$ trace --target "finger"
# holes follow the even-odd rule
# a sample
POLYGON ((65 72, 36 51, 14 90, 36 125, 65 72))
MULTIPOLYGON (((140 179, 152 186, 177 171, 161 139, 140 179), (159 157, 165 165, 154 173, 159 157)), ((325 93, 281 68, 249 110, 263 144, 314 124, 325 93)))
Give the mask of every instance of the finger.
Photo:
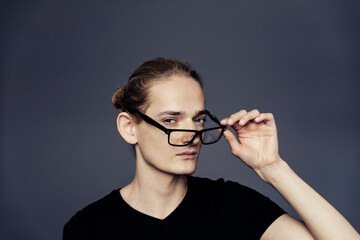
POLYGON ((262 122, 267 123, 273 123, 274 121, 274 117, 272 113, 262 113, 253 120, 258 123, 262 122))
POLYGON ((239 119, 239 123, 242 127, 243 126, 246 124, 250 121, 256 119, 260 114, 260 112, 256 109, 253 110, 245 114, 240 118, 242 119, 239 119))
POLYGON ((225 118, 221 120, 220 123, 222 125, 226 125, 228 121, 229 118, 225 118))
POLYGON ((228 118, 227 123, 227 124, 231 126, 232 125, 237 122, 242 118, 242 116, 246 114, 247 112, 246 110, 242 110, 238 112, 233 114, 228 118))
POLYGON ((240 144, 233 133, 229 130, 227 128, 223 134, 228 143, 230 147, 231 152, 235 155, 238 156, 240 152, 240 144))

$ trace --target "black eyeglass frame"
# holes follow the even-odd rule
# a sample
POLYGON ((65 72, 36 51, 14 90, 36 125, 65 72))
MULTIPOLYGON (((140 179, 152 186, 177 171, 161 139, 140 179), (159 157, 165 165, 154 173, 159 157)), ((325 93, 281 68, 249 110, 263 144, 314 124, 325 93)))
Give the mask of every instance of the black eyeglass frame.
POLYGON ((208 128, 200 130, 179 129, 169 129, 165 127, 150 117, 138 110, 134 110, 130 112, 133 113, 137 113, 141 116, 144 121, 153 126, 161 130, 166 134, 168 135, 168 144, 172 146, 178 146, 178 147, 182 146, 186 146, 191 144, 198 135, 202 144, 207 145, 212 144, 218 142, 223 134, 223 132, 228 128, 225 126, 220 124, 220 122, 216 116, 207 110, 204 111, 210 118, 211 119, 218 124, 220 125, 217 127, 208 128), (193 137, 187 144, 181 145, 174 144, 170 143, 170 135, 172 131, 185 132, 193 132, 195 133, 193 137), (206 132, 207 131, 214 130, 216 129, 221 129, 221 131, 219 136, 215 141, 208 143, 204 143, 202 137, 202 133, 206 132))

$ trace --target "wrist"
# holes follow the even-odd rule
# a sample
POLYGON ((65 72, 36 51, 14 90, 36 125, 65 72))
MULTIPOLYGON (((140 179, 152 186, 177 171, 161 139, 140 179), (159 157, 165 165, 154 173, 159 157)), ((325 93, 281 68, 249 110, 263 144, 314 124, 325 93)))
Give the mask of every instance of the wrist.
POLYGON ((292 171, 288 164, 279 156, 279 160, 270 165, 264 167, 256 171, 259 176, 267 183, 275 187, 278 183, 282 181, 281 179, 283 178, 284 174, 289 173, 292 171))

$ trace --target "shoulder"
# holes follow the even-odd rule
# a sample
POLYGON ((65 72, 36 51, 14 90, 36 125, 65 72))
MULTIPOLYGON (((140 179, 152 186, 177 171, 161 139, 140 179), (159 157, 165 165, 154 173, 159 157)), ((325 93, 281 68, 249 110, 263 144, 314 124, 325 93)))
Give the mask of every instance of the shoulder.
POLYGON ((102 198, 88 205, 79 211, 77 212, 75 216, 78 215, 80 216, 85 215, 88 217, 92 215, 103 214, 105 214, 111 211, 112 211, 113 206, 115 205, 118 200, 119 190, 114 190, 102 198))
POLYGON ((285 211, 269 198, 266 196, 253 189, 236 182, 222 179, 213 180, 206 178, 196 177, 190 176, 188 180, 189 189, 193 196, 197 196, 202 202, 210 202, 211 205, 222 206, 223 210, 235 213, 236 212, 249 218, 257 219, 258 217, 267 218, 268 223, 285 213, 285 211), (264 217, 265 214, 268 217, 264 217))
MULTIPOLYGON (((117 194, 119 190, 114 190, 102 198, 88 205, 79 211, 73 216, 71 218, 65 225, 63 230, 64 238, 69 239, 65 236, 76 236, 81 240, 87 234, 92 234, 91 231, 92 231, 91 226, 95 226, 99 220, 110 215, 114 214, 114 210, 117 206, 117 194)), ((71 239, 76 239, 72 237, 71 239)))
POLYGON ((233 181, 227 180, 222 179, 224 178, 220 178, 216 180, 214 180, 207 178, 191 176, 187 176, 189 187, 198 192, 207 193, 209 194, 214 193, 222 194, 227 195, 241 195, 258 196, 262 196, 261 194, 254 190, 248 187, 233 181))
POLYGON ((255 238, 259 239, 264 232, 277 218, 286 212, 270 199, 257 191, 248 187, 233 181, 227 181, 221 178, 216 180, 206 179, 208 178, 190 177, 188 181, 189 183, 189 190, 197 191, 197 193, 192 193, 199 199, 200 207, 204 205, 209 207, 209 211, 216 212, 217 216, 228 226, 231 226, 231 229, 237 229, 245 236, 256 236, 255 238), (240 226, 242 226, 240 231, 240 226))
POLYGON ((204 191, 216 194, 223 199, 226 203, 232 203, 249 207, 250 206, 258 207, 258 206, 279 208, 276 204, 266 196, 259 192, 249 187, 233 181, 229 180, 225 180, 222 178, 216 179, 218 180, 213 180, 206 178, 193 177, 193 181, 196 183, 197 187, 200 191, 204 191))

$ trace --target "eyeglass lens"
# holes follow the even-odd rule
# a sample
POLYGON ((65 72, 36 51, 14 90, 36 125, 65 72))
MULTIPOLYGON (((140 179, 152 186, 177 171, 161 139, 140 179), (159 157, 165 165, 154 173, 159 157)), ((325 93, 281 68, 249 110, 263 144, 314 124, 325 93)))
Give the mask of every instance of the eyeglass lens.
MULTIPOLYGON (((196 138, 200 136, 195 137, 195 140, 194 137, 195 133, 194 132, 174 131, 170 133, 169 138, 169 143, 173 145, 177 145, 180 146, 189 144, 190 140, 196 141, 196 138)), ((204 144, 209 144, 217 141, 220 137, 222 133, 221 129, 212 129, 214 130, 209 130, 202 133, 201 137, 204 144)))

